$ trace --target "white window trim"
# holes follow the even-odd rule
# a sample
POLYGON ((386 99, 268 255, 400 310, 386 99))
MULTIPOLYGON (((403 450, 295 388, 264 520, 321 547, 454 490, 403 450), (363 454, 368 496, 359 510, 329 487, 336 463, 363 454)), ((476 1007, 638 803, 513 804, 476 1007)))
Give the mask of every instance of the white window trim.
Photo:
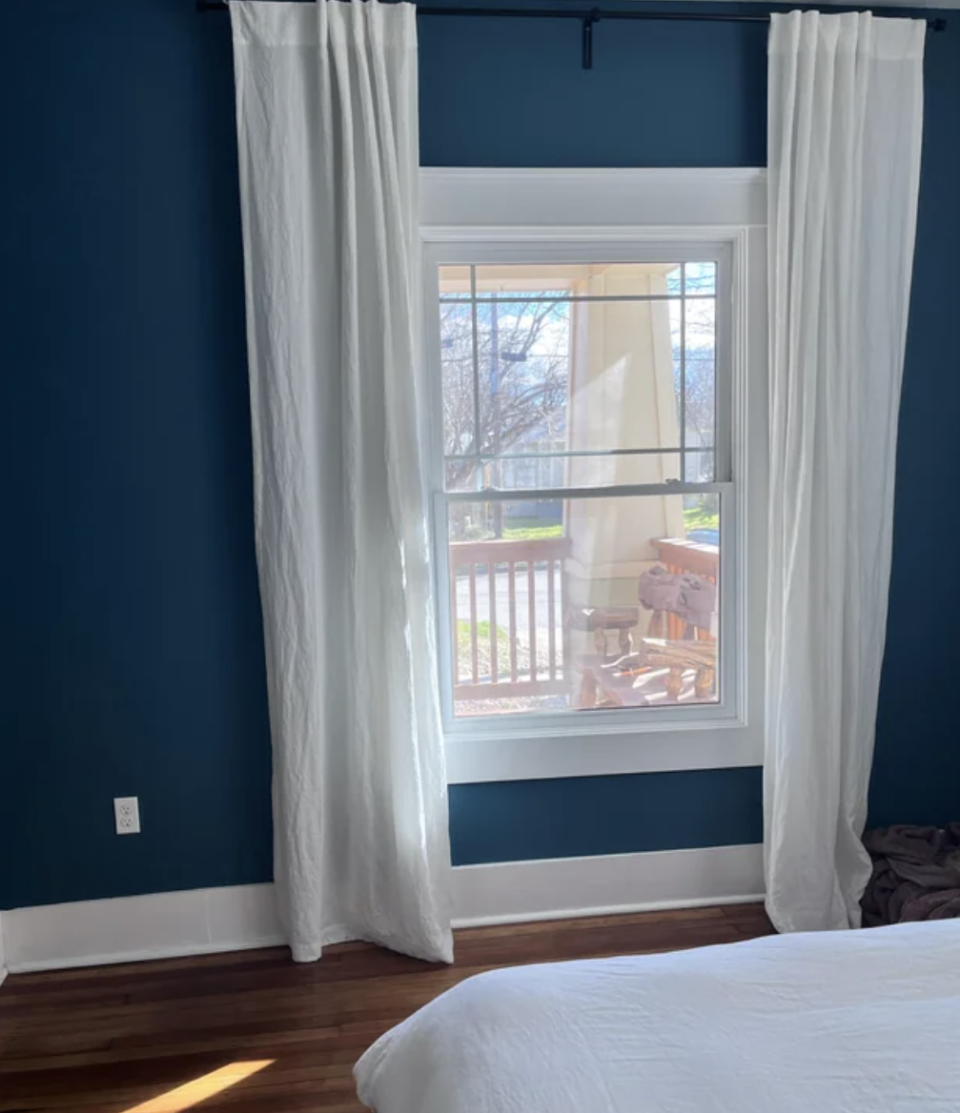
MULTIPOLYGON (((431 377, 440 373, 436 265, 446 262, 482 261, 487 251, 501 262, 516 250, 518 260, 547 259, 550 254, 587 257, 592 246, 636 262, 644 246, 672 244, 690 249, 700 242, 729 248, 731 277, 733 476, 736 482, 736 512, 725 514, 735 533, 736 560, 733 649, 737 656, 734 690, 722 690, 720 705, 631 711, 592 711, 584 715, 529 715, 445 723, 448 783, 463 783, 761 765, 762 759, 766 485, 766 271, 765 172, 759 170, 515 170, 438 169, 421 171, 421 235, 424 247, 425 364, 431 377), (463 258, 463 245, 470 245, 471 260, 463 258)), ((439 645, 447 647, 447 590, 439 589, 439 645)), ((434 452, 441 451, 438 416, 433 414, 434 452)), ((445 585, 446 559, 437 559, 437 579, 445 585)), ((432 381, 425 396, 432 399, 438 394, 432 381)))

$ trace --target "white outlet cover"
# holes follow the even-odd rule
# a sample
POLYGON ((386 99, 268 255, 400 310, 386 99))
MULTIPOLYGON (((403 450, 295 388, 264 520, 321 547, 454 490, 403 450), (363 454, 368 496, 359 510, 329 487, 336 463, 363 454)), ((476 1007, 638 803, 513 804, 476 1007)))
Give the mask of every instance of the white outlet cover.
POLYGON ((140 833, 140 826, 139 805, 137 797, 114 798, 114 804, 116 831, 117 835, 123 835, 140 833))

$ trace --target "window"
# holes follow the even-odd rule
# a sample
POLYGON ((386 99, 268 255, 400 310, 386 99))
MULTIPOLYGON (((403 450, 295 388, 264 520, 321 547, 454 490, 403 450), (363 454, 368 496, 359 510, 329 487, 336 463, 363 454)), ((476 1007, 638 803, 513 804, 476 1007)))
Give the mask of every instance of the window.
POLYGON ((734 496, 729 477, 729 419, 717 406, 718 344, 729 343, 716 314, 729 278, 722 244, 705 257, 679 259, 676 251, 655 261, 441 266, 438 272, 444 460, 443 480, 451 634, 446 661, 455 717, 685 706, 717 702, 721 659, 721 504, 734 496))
MULTIPOLYGON (((428 388, 434 412, 434 530, 440 622, 441 687, 448 741, 469 740, 474 752, 493 741, 545 739, 595 747, 598 737, 632 737, 640 744, 666 732, 682 750, 681 732, 745 726, 747 668, 746 505, 740 468, 748 426, 736 418, 739 303, 734 277, 743 246, 728 236, 704 237, 692 228, 674 236, 631 230, 592 239, 582 229, 482 234, 473 226, 460 243, 450 228, 426 249, 428 388)), ((551 760, 539 772, 490 775, 562 775, 551 760)), ((748 748, 733 746, 740 756, 718 764, 740 764, 748 748)))

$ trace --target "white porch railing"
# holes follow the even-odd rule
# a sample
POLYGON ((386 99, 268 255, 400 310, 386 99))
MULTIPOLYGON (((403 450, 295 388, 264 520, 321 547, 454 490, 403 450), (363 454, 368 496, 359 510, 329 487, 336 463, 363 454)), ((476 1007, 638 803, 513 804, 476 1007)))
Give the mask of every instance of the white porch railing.
POLYGON ((565 664, 569 660, 564 632, 565 585, 564 558, 570 549, 567 537, 532 540, 498 540, 450 544, 450 580, 455 700, 480 700, 556 694, 568 691, 570 680, 565 664))

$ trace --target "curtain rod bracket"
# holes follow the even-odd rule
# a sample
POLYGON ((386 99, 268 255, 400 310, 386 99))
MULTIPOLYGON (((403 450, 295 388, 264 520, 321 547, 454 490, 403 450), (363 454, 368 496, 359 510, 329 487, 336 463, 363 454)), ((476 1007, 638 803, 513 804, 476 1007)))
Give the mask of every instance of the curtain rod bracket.
POLYGON ((595 7, 584 15, 582 26, 582 69, 587 70, 593 69, 593 26, 600 21, 601 15, 600 10, 595 7))

